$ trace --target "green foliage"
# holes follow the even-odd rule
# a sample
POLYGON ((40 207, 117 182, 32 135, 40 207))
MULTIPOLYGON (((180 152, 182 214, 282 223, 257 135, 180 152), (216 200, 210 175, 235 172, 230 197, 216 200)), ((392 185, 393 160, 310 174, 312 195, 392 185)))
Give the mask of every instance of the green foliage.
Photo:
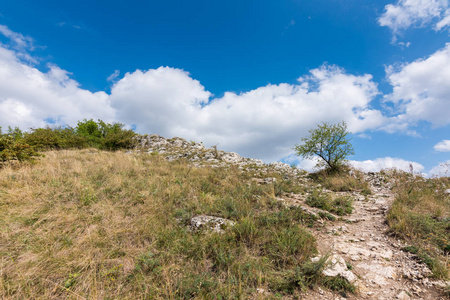
POLYGON ((337 124, 331 124, 324 122, 316 128, 309 131, 309 136, 301 138, 302 144, 296 145, 294 149, 298 155, 308 159, 317 156, 322 159, 318 165, 319 167, 326 166, 330 173, 334 173, 338 171, 345 161, 348 156, 354 154, 354 150, 348 137, 349 131, 348 133, 346 124, 344 121, 337 124))
POLYGON ((133 138, 135 134, 133 130, 128 130, 124 129, 124 124, 118 123, 106 123, 101 120, 95 121, 91 119, 89 120, 85 119, 82 121, 78 122, 75 132, 80 136, 84 138, 89 146, 106 150, 114 150, 131 148, 133 145, 133 138))
POLYGON ((77 134, 73 128, 69 127, 57 127, 53 128, 48 127, 44 128, 31 129, 31 132, 26 134, 24 138, 25 142, 39 150, 66 149, 78 148, 79 149, 86 147, 88 145, 84 137, 77 134))
POLYGON ((347 280, 344 278, 340 276, 335 276, 337 277, 325 277, 323 281, 324 286, 332 290, 340 293, 343 297, 347 297, 347 292, 355 293, 356 289, 356 287, 347 280))
POLYGON ((39 155, 31 146, 25 143, 21 140, 15 137, 14 134, 6 134, 4 135, 0 135, 0 162, 15 160, 22 161, 33 161, 34 157, 39 155))

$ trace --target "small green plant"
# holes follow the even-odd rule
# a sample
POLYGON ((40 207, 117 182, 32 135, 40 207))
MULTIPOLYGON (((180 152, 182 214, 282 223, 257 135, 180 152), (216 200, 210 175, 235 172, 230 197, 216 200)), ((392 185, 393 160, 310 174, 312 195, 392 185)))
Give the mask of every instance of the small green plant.
POLYGON ((348 292, 355 293, 356 289, 357 288, 346 279, 340 276, 335 276, 337 277, 325 277, 323 281, 324 286, 332 290, 340 293, 343 297, 347 297, 348 293, 348 292))
POLYGON ((81 274, 78 273, 71 273, 67 279, 66 279, 64 283, 64 287, 67 289, 73 286, 76 282, 77 277, 81 274))
POLYGON ((346 196, 342 196, 337 198, 332 201, 330 211, 340 216, 347 215, 351 214, 353 210, 352 202, 353 202, 351 198, 346 196))
POLYGON ((305 202, 307 205, 329 211, 332 209, 331 202, 331 196, 328 194, 324 194, 320 191, 318 190, 314 190, 307 198, 305 202))

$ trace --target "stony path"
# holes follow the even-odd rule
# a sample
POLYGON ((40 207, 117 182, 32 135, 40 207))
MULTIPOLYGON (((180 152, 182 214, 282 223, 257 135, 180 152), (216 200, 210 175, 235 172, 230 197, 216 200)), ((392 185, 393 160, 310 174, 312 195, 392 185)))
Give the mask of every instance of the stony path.
MULTIPOLYGON (((349 299, 443 299, 436 288, 444 282, 433 281, 426 277, 431 273, 427 266, 419 263, 408 253, 401 250, 405 245, 400 241, 386 234, 388 227, 385 222, 385 214, 394 199, 392 192, 377 179, 375 174, 366 178, 371 182, 372 194, 367 197, 357 194, 351 194, 355 198, 353 214, 344 221, 325 222, 324 226, 314 231, 318 244, 320 255, 331 255, 333 265, 327 270, 333 273, 340 272, 357 286, 358 290, 357 295, 348 295, 349 299)), ((341 295, 317 288, 305 295, 305 299, 342 299, 341 295)), ((289 202, 304 206, 299 195, 293 195, 289 202)))

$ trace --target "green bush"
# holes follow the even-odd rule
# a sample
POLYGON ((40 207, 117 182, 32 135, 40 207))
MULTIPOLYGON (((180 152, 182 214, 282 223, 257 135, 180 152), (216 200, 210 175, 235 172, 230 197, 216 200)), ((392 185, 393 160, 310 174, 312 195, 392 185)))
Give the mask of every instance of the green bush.
POLYGON ((86 147, 88 144, 85 138, 77 134, 73 128, 69 127, 61 128, 63 127, 57 127, 53 128, 48 127, 42 128, 32 129, 30 133, 25 134, 24 138, 25 142, 39 150, 66 149, 76 148, 80 149, 86 147))
POLYGON ((34 149, 34 148, 20 140, 15 140, 13 135, 0 135, 0 162, 15 160, 22 161, 32 161, 35 157, 39 155, 34 149))
POLYGON ((133 130, 128 130, 124 129, 125 124, 117 123, 106 123, 101 120, 95 121, 91 119, 89 120, 85 119, 82 121, 78 122, 75 132, 80 136, 84 138, 89 146, 106 150, 114 150, 131 148, 134 144, 132 138, 136 135, 133 130))

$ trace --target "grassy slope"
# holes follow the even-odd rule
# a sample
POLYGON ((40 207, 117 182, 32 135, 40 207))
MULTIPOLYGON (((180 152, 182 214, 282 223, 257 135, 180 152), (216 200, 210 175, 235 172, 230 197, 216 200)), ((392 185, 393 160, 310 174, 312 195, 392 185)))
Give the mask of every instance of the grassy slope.
POLYGON ((88 150, 49 152, 36 165, 0 168, 0 295, 6 298, 20 299, 29 298, 45 299, 54 298, 92 299, 123 298, 131 299, 154 298, 205 298, 228 299, 257 294, 256 288, 270 289, 276 293, 299 292, 298 287, 304 287, 318 282, 321 265, 311 265, 308 258, 316 252, 314 239, 305 228, 315 221, 298 209, 285 209, 274 200, 275 194, 295 187, 278 177, 280 184, 258 185, 236 168, 194 168, 183 162, 167 162, 162 157, 149 155, 133 156, 118 152, 113 153, 88 150), (237 222, 236 226, 229 228, 222 234, 204 232, 196 233, 187 230, 188 219, 197 214, 208 214, 228 218, 237 222))
POLYGON ((394 173, 392 179, 395 182, 393 190, 396 195, 396 198, 387 215, 387 221, 391 228, 392 232, 406 240, 410 245, 403 250, 417 254, 419 258, 429 266, 435 277, 443 279, 449 279, 450 269, 450 195, 443 192, 450 188, 450 177, 427 179, 420 177, 413 177, 409 174, 405 173, 394 173))

